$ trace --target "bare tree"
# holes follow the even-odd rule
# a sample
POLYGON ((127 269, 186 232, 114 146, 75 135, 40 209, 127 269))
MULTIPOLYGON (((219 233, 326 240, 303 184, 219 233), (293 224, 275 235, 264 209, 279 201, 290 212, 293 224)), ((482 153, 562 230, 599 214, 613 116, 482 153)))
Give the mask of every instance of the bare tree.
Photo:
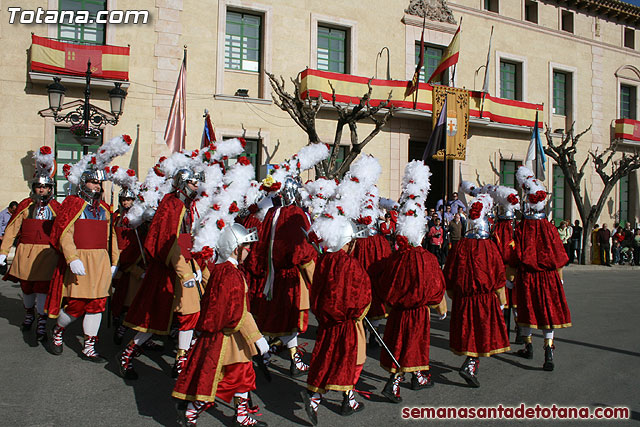
POLYGON ((600 215, 611 192, 621 178, 640 168, 640 152, 636 149, 631 153, 622 152, 617 149, 619 141, 615 141, 602 152, 591 151, 579 167, 575 159, 579 139, 590 130, 591 126, 575 136, 573 130, 574 122, 568 132, 563 136, 558 144, 554 143, 549 126, 547 124, 545 133, 547 142, 545 153, 553 159, 563 171, 566 182, 570 189, 575 202, 583 224, 583 232, 582 236, 583 248, 581 255, 580 263, 585 264, 590 257, 589 239, 593 228, 600 215), (591 161, 595 171, 602 180, 604 187, 596 203, 591 205, 586 186, 581 185, 586 166, 591 161), (616 154, 622 154, 618 158, 616 154))
MULTIPOLYGON (((328 160, 323 161, 317 168, 318 173, 328 178, 341 178, 348 170, 351 164, 357 157, 364 147, 368 143, 378 134, 393 115, 395 108, 390 102, 391 91, 387 100, 374 107, 370 105, 370 100, 372 91, 371 80, 369 80, 367 93, 362 96, 358 104, 343 105, 337 102, 335 90, 329 81, 332 91, 332 99, 331 103, 338 115, 331 154, 328 160), (338 164, 338 154, 344 126, 349 127, 351 144, 342 162, 338 164), (358 138, 357 123, 369 118, 376 126, 362 141, 358 138)), ((303 99, 301 95, 299 74, 295 79, 290 79, 294 86, 293 94, 288 93, 285 89, 285 82, 281 76, 278 80, 273 74, 266 72, 276 96, 273 101, 281 109, 287 112, 303 131, 307 133, 310 143, 322 143, 316 129, 316 118, 321 107, 328 103, 323 100, 321 96, 315 98, 308 96, 303 99)))

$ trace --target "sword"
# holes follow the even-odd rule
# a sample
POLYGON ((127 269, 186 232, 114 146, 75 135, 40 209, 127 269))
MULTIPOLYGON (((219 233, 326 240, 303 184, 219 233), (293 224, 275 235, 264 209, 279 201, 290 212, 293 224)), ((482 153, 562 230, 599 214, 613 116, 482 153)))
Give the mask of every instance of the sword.
POLYGON ((369 320, 365 317, 363 319, 370 330, 374 335, 383 348, 384 348, 391 358, 392 360, 398 368, 398 369, 402 368, 400 364, 389 349, 380 336, 376 330, 372 325, 369 320))
POLYGON ((145 269, 146 271, 147 265, 147 264, 143 246, 142 245, 137 228, 134 229, 134 230, 138 244, 140 250, 143 263, 145 269))
MULTIPOLYGON (((203 295, 203 293, 200 286, 201 286, 201 281, 194 278, 195 283, 196 281, 196 286, 199 296, 200 300, 202 299, 203 295)), ((196 269, 194 259, 193 261, 193 257, 190 261, 191 267, 195 277, 196 269)))
POLYGON ((303 232, 305 235, 306 239, 314 248, 318 253, 318 254, 322 254, 323 253, 322 248, 318 245, 317 241, 317 237, 315 240, 311 235, 310 237, 311 232, 306 230, 304 227, 300 227, 303 232))

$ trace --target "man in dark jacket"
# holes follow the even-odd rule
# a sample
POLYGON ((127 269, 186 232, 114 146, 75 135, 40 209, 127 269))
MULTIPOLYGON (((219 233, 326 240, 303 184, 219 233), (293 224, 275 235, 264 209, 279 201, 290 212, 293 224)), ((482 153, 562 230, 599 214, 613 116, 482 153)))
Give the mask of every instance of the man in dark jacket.
POLYGON ((610 261, 610 245, 611 233, 606 223, 604 223, 601 228, 597 233, 597 240, 600 247, 600 259, 602 264, 607 266, 611 266, 610 261))
POLYGON ((453 219, 449 224, 448 229, 450 237, 451 247, 451 251, 462 237, 463 231, 463 225, 460 219, 460 215, 456 213, 453 218, 453 219))
POLYGON ((580 221, 576 220, 574 225, 572 234, 570 238, 570 246, 569 263, 573 263, 575 258, 579 264, 580 263, 581 247, 582 232, 582 228, 580 225, 580 221))

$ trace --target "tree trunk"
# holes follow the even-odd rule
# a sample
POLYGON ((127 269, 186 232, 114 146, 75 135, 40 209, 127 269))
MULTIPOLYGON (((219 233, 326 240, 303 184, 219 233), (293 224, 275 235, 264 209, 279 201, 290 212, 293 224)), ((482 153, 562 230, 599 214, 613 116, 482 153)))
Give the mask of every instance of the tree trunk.
POLYGON ((582 249, 580 257, 580 264, 585 265, 591 263, 591 236, 595 222, 596 221, 591 220, 586 221, 588 222, 583 221, 582 244, 582 249))

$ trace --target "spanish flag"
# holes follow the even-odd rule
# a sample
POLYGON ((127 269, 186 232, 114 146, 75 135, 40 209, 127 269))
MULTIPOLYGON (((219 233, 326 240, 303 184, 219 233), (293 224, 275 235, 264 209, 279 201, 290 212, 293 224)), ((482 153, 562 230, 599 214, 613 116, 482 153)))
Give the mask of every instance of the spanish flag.
POLYGON ((440 63, 426 83, 430 83, 431 81, 438 80, 438 78, 444 71, 458 62, 460 41, 460 26, 459 26, 451 42, 448 47, 444 50, 440 63))

